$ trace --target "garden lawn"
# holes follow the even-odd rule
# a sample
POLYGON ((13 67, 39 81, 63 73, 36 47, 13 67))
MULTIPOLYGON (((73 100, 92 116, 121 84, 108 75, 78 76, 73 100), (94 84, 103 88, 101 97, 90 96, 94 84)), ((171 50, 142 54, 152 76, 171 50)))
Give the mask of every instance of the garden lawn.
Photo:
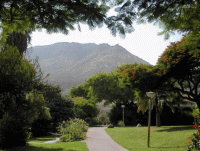
POLYGON ((52 136, 40 137, 31 139, 29 145, 23 147, 19 147, 6 150, 1 150, 0 148, 0 151, 89 151, 85 142, 66 142, 58 143, 48 144, 44 144, 44 142, 50 141, 56 139, 54 138, 60 137, 57 135, 50 135, 52 136))
POLYGON ((150 148, 147 148, 147 141, 148 127, 120 127, 110 128, 106 129, 106 132, 119 144, 130 151, 185 151, 187 146, 187 142, 191 141, 187 138, 190 136, 195 132, 195 129, 190 126, 163 126, 161 127, 151 127, 150 148))

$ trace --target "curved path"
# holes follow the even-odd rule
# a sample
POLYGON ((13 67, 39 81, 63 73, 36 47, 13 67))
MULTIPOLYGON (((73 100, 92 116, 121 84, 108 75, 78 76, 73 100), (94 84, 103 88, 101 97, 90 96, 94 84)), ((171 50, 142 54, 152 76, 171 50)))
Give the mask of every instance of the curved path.
POLYGON ((90 151, 129 151, 127 150, 115 142, 105 131, 105 127, 93 127, 88 129, 86 143, 89 150, 90 151))

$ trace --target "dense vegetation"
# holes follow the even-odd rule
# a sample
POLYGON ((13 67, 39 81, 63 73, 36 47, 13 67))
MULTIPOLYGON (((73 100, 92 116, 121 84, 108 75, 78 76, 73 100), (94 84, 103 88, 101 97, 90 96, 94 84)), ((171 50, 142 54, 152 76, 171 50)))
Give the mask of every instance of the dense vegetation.
MULTIPOLYGON (((200 96, 199 89, 200 76, 199 71, 199 39, 199 13, 200 5, 198 0, 189 1, 185 0, 173 1, 175 0, 157 0, 153 1, 149 0, 144 1, 138 0, 114 0, 110 1, 100 0, 93 1, 85 0, 65 0, 61 1, 57 0, 24 0, 20 1, 8 0, 4 0, 0 2, 1 41, 0 56, 0 146, 4 148, 16 146, 25 145, 27 140, 30 136, 31 128, 33 133, 38 134, 41 132, 36 128, 50 126, 43 123, 43 119, 51 123, 51 131, 54 131, 59 122, 78 116, 86 120, 86 116, 92 118, 96 116, 97 112, 93 101, 101 101, 103 98, 108 103, 124 104, 128 102, 137 103, 138 111, 146 112, 148 105, 148 98, 144 92, 151 91, 157 92, 153 104, 156 110, 156 125, 160 127, 160 116, 162 109, 163 101, 169 105, 175 102, 179 105, 186 99, 200 106, 199 100, 200 96), (74 30, 75 23, 81 31, 80 23, 87 23, 92 30, 96 27, 101 27, 104 23, 109 28, 114 36, 118 33, 122 36, 133 31, 132 21, 137 19, 140 22, 153 22, 162 25, 164 30, 159 34, 164 34, 168 38, 170 32, 179 31, 185 34, 182 40, 170 45, 159 59, 156 66, 137 64, 130 64, 119 67, 114 71, 110 73, 100 73, 91 77, 85 84, 78 88, 73 88, 70 94, 71 97, 78 96, 84 97, 91 101, 81 101, 75 104, 76 108, 81 108, 74 113, 74 102, 69 99, 62 96, 59 88, 45 83, 42 79, 42 75, 36 63, 30 61, 24 58, 23 54, 26 52, 30 37, 31 32, 37 29, 45 28, 49 33, 54 32, 60 32, 67 34, 69 30, 74 30), (116 16, 107 16, 107 11, 115 6, 116 16), (82 113, 86 112, 91 109, 92 113, 82 117, 82 113)), ((193 144, 199 144, 194 142, 199 142, 199 121, 195 120, 197 132, 192 140, 193 144)), ((194 145, 189 147, 199 149, 199 145, 194 145)), ((49 133, 46 130, 43 134, 49 133)))

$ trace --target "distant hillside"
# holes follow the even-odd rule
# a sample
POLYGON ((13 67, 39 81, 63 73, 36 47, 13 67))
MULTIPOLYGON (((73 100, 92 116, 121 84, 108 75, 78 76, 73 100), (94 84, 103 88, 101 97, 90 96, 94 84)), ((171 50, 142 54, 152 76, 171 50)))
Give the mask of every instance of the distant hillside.
POLYGON ((76 86, 84 82, 88 78, 93 75, 99 72, 110 72, 116 68, 117 66, 122 65, 128 63, 133 63, 137 62, 138 63, 149 64, 149 63, 134 55, 133 55, 125 49, 119 45, 111 46, 107 44, 100 44, 100 45, 89 43, 88 44, 72 43, 63 42, 45 46, 38 46, 30 48, 28 52, 30 58, 34 58, 39 55, 39 62, 41 66, 42 70, 45 74, 50 73, 50 75, 47 80, 53 84, 59 84, 64 91, 64 94, 67 94, 72 86, 76 86))

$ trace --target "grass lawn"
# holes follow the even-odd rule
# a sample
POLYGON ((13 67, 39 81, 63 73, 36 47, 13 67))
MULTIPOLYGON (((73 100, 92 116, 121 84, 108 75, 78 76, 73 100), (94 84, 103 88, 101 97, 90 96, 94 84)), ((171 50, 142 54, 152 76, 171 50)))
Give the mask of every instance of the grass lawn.
POLYGON ((147 148, 147 141, 148 127, 119 127, 106 129, 106 132, 119 144, 130 151, 186 151, 187 144, 186 143, 190 141, 188 138, 190 136, 195 132, 195 129, 190 126, 164 126, 160 127, 151 127, 150 148, 147 148))
POLYGON ((1 151, 89 151, 85 142, 65 142, 61 143, 45 144, 42 143, 53 140, 56 138, 60 137, 56 135, 50 135, 52 136, 40 137, 31 139, 29 142, 33 142, 28 145, 23 147, 19 147, 6 150, 0 150, 1 151))

